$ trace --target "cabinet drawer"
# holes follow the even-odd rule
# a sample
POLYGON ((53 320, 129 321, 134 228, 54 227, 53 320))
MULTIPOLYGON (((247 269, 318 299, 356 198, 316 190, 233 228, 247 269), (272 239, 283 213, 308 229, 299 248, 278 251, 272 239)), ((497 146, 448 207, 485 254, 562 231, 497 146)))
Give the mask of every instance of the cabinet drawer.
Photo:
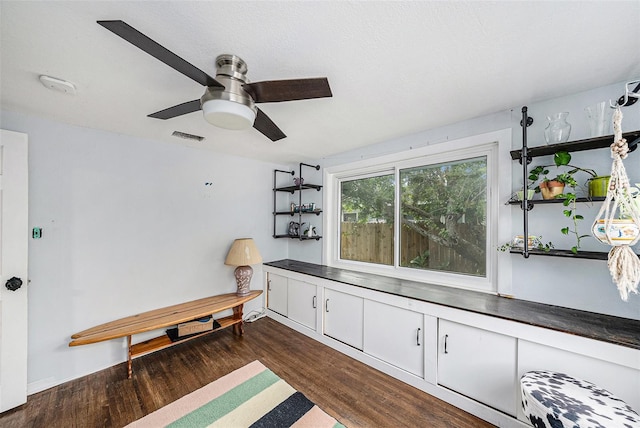
POLYGON ((293 279, 289 279, 288 284, 288 318, 314 330, 316 329, 317 297, 317 289, 316 285, 293 279))
POLYGON ((267 280, 267 308, 284 316, 288 314, 287 308, 288 294, 288 278, 269 272, 267 280))
POLYGON ((519 389, 516 385, 516 339, 511 337, 481 329, 440 319, 439 326, 438 383, 446 387, 513 416, 516 416, 517 399, 519 389))
POLYGON ((330 289, 325 289, 324 308, 324 334, 356 348, 362 351, 363 343, 363 298, 340 292, 330 289))
POLYGON ((369 300, 364 301, 364 352, 420 377, 424 377, 424 314, 369 300))

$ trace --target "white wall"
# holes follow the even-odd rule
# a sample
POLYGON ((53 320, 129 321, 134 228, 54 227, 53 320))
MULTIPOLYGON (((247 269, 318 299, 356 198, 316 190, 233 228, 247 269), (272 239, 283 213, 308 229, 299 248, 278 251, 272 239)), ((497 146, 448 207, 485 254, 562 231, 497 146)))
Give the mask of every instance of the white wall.
MULTIPOLYGON (((2 110, 0 127, 29 134, 30 156, 30 227, 43 227, 43 239, 29 241, 29 394, 126 360, 122 340, 71 348, 67 346, 72 333, 116 318, 175 303, 235 290, 232 268, 222 264, 233 238, 252 236, 266 261, 293 258, 322 264, 322 241, 302 242, 272 239, 272 169, 297 169, 297 165, 282 166, 84 128, 76 127, 2 110)), ((606 269, 606 262, 535 257, 525 260, 518 256, 500 253, 500 266, 513 267, 512 288, 516 298, 640 319, 640 295, 631 295, 627 304, 621 301, 606 269)), ((520 107, 510 110, 427 131, 318 161, 325 167, 511 127, 515 149, 521 142, 520 107)), ((559 111, 570 111, 569 122, 573 124, 572 139, 589 136, 582 108, 596 101, 620 97, 623 85, 615 85, 560 99, 528 104, 535 123, 530 129, 530 146, 541 144, 546 115, 559 111)), ((539 205, 531 213, 532 231, 560 244, 561 213, 539 205)), ((575 156, 576 162, 594 164, 603 173, 611 167, 605 150, 575 156)), ((640 129, 640 103, 624 110, 623 130, 640 129)), ((640 182, 640 151, 630 155, 626 163, 633 182, 640 182)), ((514 234, 520 233, 520 209, 512 207, 514 234)), ((260 266, 254 266, 253 289, 262 288, 260 266)), ((320 184, 322 175, 308 175, 304 178, 320 184)), ((584 249, 600 249, 592 238, 584 249)), ((515 162, 511 166, 516 181, 520 173, 515 162)), ((260 307, 263 302, 254 302, 246 311, 260 307)), ((583 222, 587 229, 596 212, 583 222)), ((309 195, 309 202, 322 202, 309 195)))
MULTIPOLYGON (((1 127, 29 134, 29 227, 43 227, 43 238, 29 241, 29 343, 28 372, 29 394, 124 361, 127 357, 123 339, 72 348, 68 345, 71 334, 101 323, 155 308, 203 297, 234 291, 236 287, 232 267, 223 264, 232 240, 241 237, 253 237, 265 261, 287 258, 287 240, 272 239, 272 197, 270 177, 274 168, 282 166, 95 130, 76 127, 3 110, 1 127)), ((262 268, 255 265, 252 289, 262 289, 262 268)), ((262 308, 263 300, 250 302, 244 311, 262 308)))
MULTIPOLYGON (((520 256, 499 252, 499 269, 511 269, 510 285, 499 289, 511 289, 515 298, 528 300, 566 307, 636 319, 640 319, 640 295, 630 295, 628 302, 622 302, 609 274, 606 261, 533 256, 525 260, 520 256)), ((522 144, 521 105, 512 109, 434 129, 329 157, 320 161, 323 167, 329 167, 413 149, 432 144, 445 144, 449 141, 506 128, 512 128, 513 149, 520 149, 522 144)), ((545 116, 564 111, 569 112, 568 122, 572 124, 571 140, 589 138, 590 134, 587 118, 584 112, 586 106, 605 100, 617 100, 624 92, 624 82, 565 97, 528 104, 528 114, 534 118, 534 124, 528 128, 528 143, 530 147, 544 145, 543 131, 548 122, 545 116)), ((537 205, 530 213, 530 235, 542 235, 545 242, 550 240, 559 248, 570 248, 573 244, 570 238, 560 234, 560 228, 568 224, 562 213, 562 205, 557 204, 545 206, 537 205)), ((611 159, 608 149, 573 154, 572 164, 593 168, 602 175, 608 175, 611 168, 611 159)), ((633 106, 623 108, 622 132, 640 130, 640 101, 633 106)), ((586 217, 580 224, 581 233, 589 233, 590 227, 598 212, 600 205, 579 204, 578 210, 586 217)), ((625 165, 632 183, 640 183, 640 149, 627 157, 625 165)), ((522 234, 522 214, 518 206, 511 206, 513 235, 522 234)), ((520 187, 522 172, 519 162, 513 162, 505 168, 512 168, 513 192, 520 187)), ((582 250, 608 251, 608 247, 591 237, 583 240, 582 250)), ((309 261, 318 263, 322 262, 321 255, 316 256, 309 254, 309 261)), ((552 158, 535 158, 533 165, 541 162, 552 163, 552 158)), ((633 248, 640 254, 640 243, 633 248)), ((510 195, 502 195, 505 202, 510 195)))

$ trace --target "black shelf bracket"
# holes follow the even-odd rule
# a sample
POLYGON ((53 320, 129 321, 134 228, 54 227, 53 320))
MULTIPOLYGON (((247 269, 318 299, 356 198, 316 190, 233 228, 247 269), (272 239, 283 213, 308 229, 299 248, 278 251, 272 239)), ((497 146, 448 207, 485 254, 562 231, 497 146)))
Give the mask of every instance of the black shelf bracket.
POLYGON ((276 232, 276 207, 277 179, 278 173, 285 174, 296 175, 294 170, 288 171, 290 170, 283 170, 275 169, 273 177, 273 205, 274 209, 273 222, 273 238, 277 238, 278 236, 276 232))
POLYGON ((617 105, 621 107, 627 107, 633 105, 637 102, 639 98, 637 94, 640 94, 640 80, 636 81, 628 82, 625 86, 625 94, 620 97, 617 102, 617 105), (633 83, 637 83, 637 86, 633 90, 629 91, 629 85, 635 84, 633 83))
POLYGON ((523 198, 521 202, 521 206, 523 214, 524 236, 524 240, 525 244, 522 253, 525 259, 529 257, 528 239, 528 213, 533 208, 533 204, 528 200, 528 169, 527 165, 531 162, 531 158, 528 153, 527 132, 527 127, 533 123, 533 118, 528 116, 528 110, 527 106, 523 106, 521 111, 522 115, 522 118, 520 123, 522 128, 522 148, 520 162, 522 166, 523 192, 523 198))

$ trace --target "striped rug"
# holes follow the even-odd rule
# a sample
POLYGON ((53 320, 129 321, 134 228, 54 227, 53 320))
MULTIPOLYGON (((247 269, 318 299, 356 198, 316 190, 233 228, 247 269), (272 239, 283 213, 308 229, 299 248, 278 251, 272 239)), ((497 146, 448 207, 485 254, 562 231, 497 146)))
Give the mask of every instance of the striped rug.
POLYGON ((222 427, 226 428, 237 427, 295 427, 334 428, 345 427, 316 406, 301 393, 293 388, 258 361, 255 361, 191 393, 134 422, 127 426, 132 428, 149 427, 222 427))

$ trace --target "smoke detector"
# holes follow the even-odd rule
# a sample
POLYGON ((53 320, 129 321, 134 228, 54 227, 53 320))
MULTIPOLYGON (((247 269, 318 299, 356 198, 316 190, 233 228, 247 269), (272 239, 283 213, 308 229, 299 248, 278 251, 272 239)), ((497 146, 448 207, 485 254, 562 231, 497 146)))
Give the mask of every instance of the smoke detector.
POLYGON ((45 75, 41 75, 39 78, 42 84, 49 89, 61 92, 72 95, 76 95, 76 88, 74 84, 70 82, 45 75))

